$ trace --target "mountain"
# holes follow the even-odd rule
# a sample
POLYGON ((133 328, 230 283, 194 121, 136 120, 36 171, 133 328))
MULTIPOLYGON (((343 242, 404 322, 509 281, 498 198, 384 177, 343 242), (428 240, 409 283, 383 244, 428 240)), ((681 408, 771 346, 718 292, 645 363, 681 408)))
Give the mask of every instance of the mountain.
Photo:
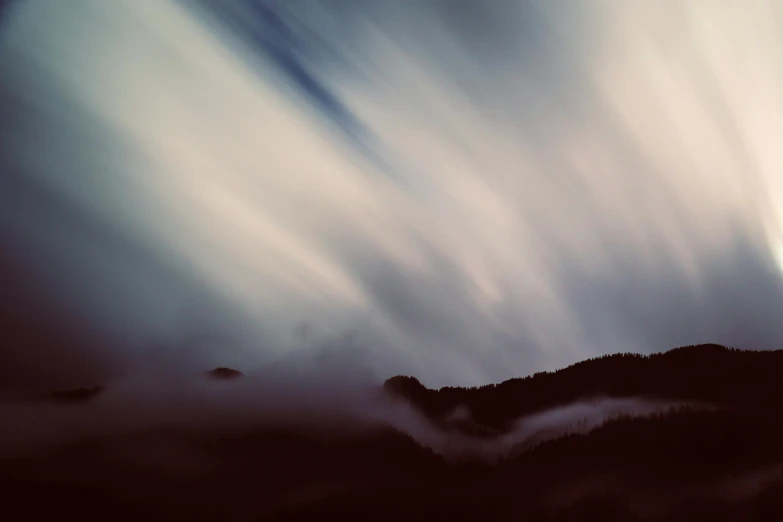
POLYGON ((492 430, 509 431, 517 418, 566 404, 588 397, 651 397, 673 401, 701 402, 716 405, 779 410, 783 407, 783 380, 780 373, 783 368, 783 350, 769 351, 747 351, 710 344, 683 347, 657 354, 645 355, 630 353, 613 354, 583 361, 558 371, 537 373, 531 376, 474 388, 448 387, 437 390, 427 389, 413 377, 399 376, 387 380, 383 386, 389 392, 408 401, 431 419, 439 421, 461 406, 469 410, 475 422, 492 430))
POLYGON ((209 378, 220 380, 232 380, 237 379, 244 376, 240 371, 231 368, 223 367, 218 367, 206 373, 209 378))
POLYGON ((88 402, 92 400, 100 394, 105 389, 100 386, 93 386, 88 388, 80 388, 68 390, 60 390, 54 391, 35 397, 35 400, 51 402, 62 404, 80 404, 88 402))
MULTIPOLYGON (((381 390, 393 403, 414 408, 425 427, 406 431, 390 420, 349 427, 343 419, 327 432, 320 425, 269 419, 255 426, 205 428, 189 424, 118 433, 93 433, 41 453, 1 457, 0 502, 12 520, 39 520, 56 517, 77 520, 197 520, 298 521, 319 519, 350 520, 499 520, 554 521, 600 520, 665 522, 783 520, 783 384, 782 352, 753 352, 702 344, 650 356, 618 354, 585 361, 564 369, 477 388, 428 389, 412 376, 387 379, 381 390), (496 458, 456 459, 461 450, 496 458), (628 409, 639 404, 655 405, 648 409, 628 409)), ((91 402, 61 410, 65 413, 90 412, 91 402)))

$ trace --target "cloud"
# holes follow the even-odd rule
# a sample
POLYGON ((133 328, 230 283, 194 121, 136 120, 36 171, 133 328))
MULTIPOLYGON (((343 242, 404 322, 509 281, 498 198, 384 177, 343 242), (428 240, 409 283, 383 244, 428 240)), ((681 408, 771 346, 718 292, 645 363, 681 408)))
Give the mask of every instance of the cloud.
MULTIPOLYGON (((103 359, 120 368, 149 359, 196 366, 225 357, 252 367, 310 346, 294 333, 306 321, 321 340, 358 330, 374 371, 384 377, 403 369, 430 385, 481 384, 563 365, 611 351, 656 351, 706 340, 757 349, 775 347, 780 336, 783 197, 777 146, 783 133, 778 6, 766 2, 743 8, 694 2, 499 2, 483 6, 469 2, 204 2, 112 3, 78 0, 65 7, 49 1, 19 5, 5 21, 0 72, 2 90, 4 169, 14 174, 0 180, 2 230, 13 246, 20 287, 4 301, 14 304, 36 283, 56 299, 35 321, 69 310, 84 331, 101 333, 100 341, 70 343, 85 361, 103 359), (193 348, 191 338, 212 339, 193 348)), ((41 359, 16 348, 12 359, 29 374, 41 359)), ((54 341, 36 351, 58 361, 65 349, 54 341)))

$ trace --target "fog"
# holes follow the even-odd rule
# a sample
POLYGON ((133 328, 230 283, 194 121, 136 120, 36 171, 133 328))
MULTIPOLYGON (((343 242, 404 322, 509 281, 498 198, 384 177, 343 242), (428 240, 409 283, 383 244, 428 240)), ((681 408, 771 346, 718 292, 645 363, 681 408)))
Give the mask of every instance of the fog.
POLYGON ((223 364, 251 373, 271 364, 302 364, 324 348, 349 346, 377 380, 399 373, 415 375, 428 386, 483 384, 561 367, 587 357, 622 351, 654 352, 686 344, 713 342, 753 349, 777 348, 783 329, 781 138, 783 134, 783 36, 780 2, 600 1, 397 2, 376 0, 176 1, 32 0, 7 4, 0 25, 0 286, 3 307, 0 381, 2 390, 86 386, 164 368, 193 374, 223 364))
MULTIPOLYGON (((553 440, 568 434, 586 433, 619 416, 645 416, 657 413, 664 413, 682 404, 668 401, 630 397, 593 397, 534 413, 515 420, 510 430, 485 439, 468 436, 456 430, 446 430, 438 429, 409 409, 384 411, 384 418, 395 427, 409 434, 420 443, 451 460, 475 460, 479 462, 496 462, 499 458, 515 456, 542 442, 553 440)), ((458 417, 462 420, 470 420, 470 410, 458 408, 458 417)))
POLYGON ((175 443, 187 448, 187 439, 200 440, 215 435, 232 436, 278 429, 297 429, 318 437, 345 436, 386 425, 387 410, 410 407, 392 404, 368 374, 359 375, 358 365, 343 360, 339 365, 320 364, 317 371, 297 365, 291 370, 279 367, 246 375, 235 380, 215 378, 203 373, 172 372, 166 369, 151 372, 130 374, 110 384, 89 400, 61 400, 45 395, 21 395, 0 401, 0 451, 4 456, 13 455, 46 453, 74 442, 85 441, 111 442, 125 438, 169 433, 185 437, 175 443))
POLYGON ((381 428, 392 428, 408 435, 418 443, 451 461, 497 462, 499 458, 518 454, 543 441, 554 439, 569 433, 586 433, 618 415, 642 416, 666 411, 680 404, 656 399, 604 397, 587 398, 516 419, 510 429, 489 437, 472 436, 448 424, 452 421, 472 422, 470 410, 460 405, 446 420, 445 425, 427 417, 413 405, 377 386, 369 373, 362 373, 357 366, 344 360, 331 366, 323 364, 308 371, 298 364, 291 369, 300 373, 292 376, 287 368, 263 371, 233 379, 216 379, 206 375, 163 372, 133 375, 112 384, 87 401, 57 401, 46 397, 22 396, 0 401, 0 456, 47 454, 74 443, 85 441, 109 447, 137 442, 136 452, 154 452, 163 446, 177 455, 193 452, 194 459, 182 473, 206 457, 193 443, 217 436, 230 438, 250 434, 290 430, 317 439, 362 436, 381 428))

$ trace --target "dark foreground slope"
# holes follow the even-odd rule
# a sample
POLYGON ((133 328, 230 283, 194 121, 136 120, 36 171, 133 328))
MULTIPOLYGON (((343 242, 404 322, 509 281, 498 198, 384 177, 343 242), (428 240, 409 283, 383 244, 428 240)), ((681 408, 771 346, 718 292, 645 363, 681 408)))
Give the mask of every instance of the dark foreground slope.
POLYGON ((662 521, 783 520, 783 411, 780 392, 783 363, 780 352, 741 352, 714 346, 686 347, 652 357, 621 355, 587 361, 563 370, 476 389, 428 390, 410 378, 395 378, 386 383, 386 391, 411 402, 443 429, 453 429, 485 443, 510 429, 517 418, 591 396, 664 398, 692 404, 641 417, 619 415, 589 431, 563 435, 492 463, 466 462, 440 456, 401 431, 380 426, 338 435, 283 425, 236 431, 168 430, 81 439, 50 453, 1 460, 0 470, 0 520, 317 520, 635 520, 662 521), (458 407, 465 407, 471 419, 455 424, 447 419, 458 407))

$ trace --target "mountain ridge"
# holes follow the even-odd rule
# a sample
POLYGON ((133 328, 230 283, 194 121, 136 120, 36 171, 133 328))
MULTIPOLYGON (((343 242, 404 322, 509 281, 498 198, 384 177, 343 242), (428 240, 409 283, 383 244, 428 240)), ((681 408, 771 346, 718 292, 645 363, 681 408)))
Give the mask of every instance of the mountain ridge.
POLYGON ((783 365, 783 350, 765 351, 742 350, 715 344, 685 346, 654 354, 616 353, 585 360, 551 372, 539 372, 526 377, 510 379, 500 383, 474 387, 448 387, 429 389, 412 376, 395 376, 384 381, 384 389, 394 396, 404 399, 431 419, 440 422, 460 405, 468 408, 474 421, 489 429, 505 432, 511 429, 514 419, 590 397, 652 397, 660 399, 693 401, 714 404, 741 404, 754 407, 783 408, 783 379, 779 378, 783 365))
MULTIPOLYGON (((345 432, 326 432, 315 424, 262 423, 215 431, 191 424, 136 433, 95 435, 81 438, 50 453, 0 459, 0 485, 23 520, 48 519, 46 500, 84 514, 80 521, 114 519, 122 513, 134 513, 128 520, 197 521, 296 521, 330 517, 336 520, 522 520, 546 522, 601 520, 661 522, 783 520, 783 383, 783 353, 738 350, 717 345, 695 345, 653 355, 615 354, 584 361, 559 370, 475 388, 428 389, 413 377, 397 376, 386 380, 381 389, 400 404, 408 404, 429 420, 436 439, 455 452, 499 447, 498 459, 450 458, 417 439, 411 431, 380 422, 345 432), (612 413, 589 426, 565 431, 559 428, 521 441, 525 447, 503 446, 520 419, 530 422, 541 415, 554 415, 560 422, 602 401, 637 397, 661 398, 662 409, 650 412, 612 413)), ((86 400, 74 408, 63 408, 63 414, 88 412, 92 405, 86 400)), ((221 395, 237 386, 206 386, 221 395)))

